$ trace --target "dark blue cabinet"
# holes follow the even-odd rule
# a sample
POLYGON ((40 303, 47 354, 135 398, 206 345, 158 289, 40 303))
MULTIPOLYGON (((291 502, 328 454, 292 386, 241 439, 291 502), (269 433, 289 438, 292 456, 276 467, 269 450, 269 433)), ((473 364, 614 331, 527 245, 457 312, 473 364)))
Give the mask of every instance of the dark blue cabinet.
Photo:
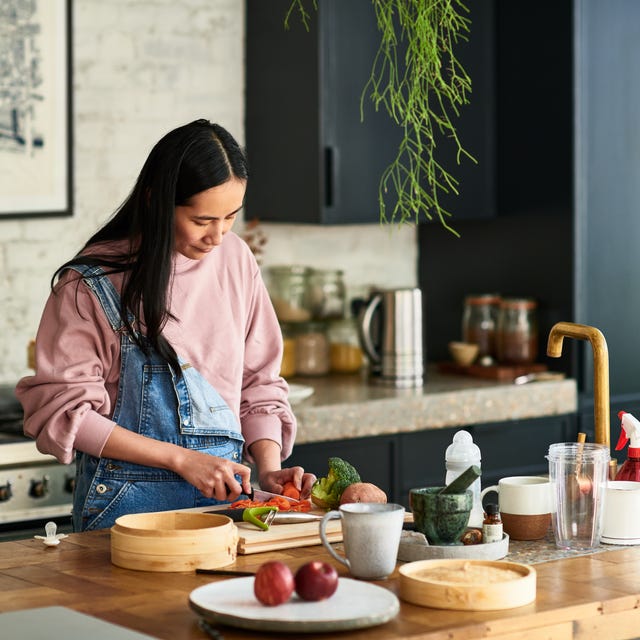
MULTIPOLYGON (((374 483, 386 492, 389 500, 408 506, 408 495, 411 488, 425 486, 443 486, 445 478, 445 452, 458 428, 424 430, 394 435, 302 444, 296 446, 286 466, 300 465, 319 476, 326 475, 328 458, 332 456, 342 457, 352 463, 359 471, 363 481, 374 483)), ((549 472, 546 457, 550 443, 576 440, 576 419, 574 415, 560 415, 533 419, 471 425, 463 428, 472 434, 482 453, 482 487, 495 484, 500 478, 513 475, 543 475, 549 472)))
POLYGON ((539 360, 578 379, 580 431, 593 431, 593 359, 589 343, 566 339, 561 359, 546 359, 546 341, 551 325, 563 319, 600 328, 608 343, 612 426, 617 425, 617 411, 640 405, 640 342, 636 325, 640 312, 640 264, 638 246, 640 235, 640 136, 637 125, 640 100, 640 3, 634 0, 546 0, 527 4, 498 0, 498 68, 497 77, 499 214, 494 220, 452 222, 461 235, 460 240, 424 224, 419 231, 420 285, 424 292, 425 351, 433 361, 447 359, 447 341, 458 339, 464 295, 481 291, 498 292, 505 296, 529 296, 537 299, 540 323, 539 360))
MULTIPOLYGON (((379 221, 379 184, 383 171, 396 157, 403 134, 381 105, 377 112, 367 95, 362 103, 365 118, 361 119, 361 95, 368 80, 381 38, 371 0, 318 0, 316 10, 311 2, 305 3, 310 15, 308 33, 296 13, 292 15, 288 32, 284 28, 284 18, 291 5, 291 0, 246 0, 246 146, 251 170, 246 203, 247 215, 264 221, 327 224, 373 223, 379 221)), ((463 161, 458 167, 454 145, 444 138, 438 142, 439 161, 460 181, 462 195, 441 197, 445 208, 455 208, 460 218, 477 218, 495 215, 494 129, 496 120, 494 97, 494 0, 477 0, 471 3, 473 29, 467 41, 461 40, 457 46, 458 55, 474 79, 471 104, 462 107, 460 117, 455 120, 463 145, 479 162, 463 161)))

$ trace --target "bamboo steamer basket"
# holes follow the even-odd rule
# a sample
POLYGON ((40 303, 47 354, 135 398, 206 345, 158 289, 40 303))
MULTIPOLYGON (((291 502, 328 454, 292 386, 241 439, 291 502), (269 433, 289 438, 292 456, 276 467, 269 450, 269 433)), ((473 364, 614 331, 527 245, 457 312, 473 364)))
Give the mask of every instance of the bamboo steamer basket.
POLYGON ((125 515, 116 519, 115 524, 111 529, 111 560, 114 565, 129 569, 159 572, 170 572, 189 571, 198 568, 210 569, 225 566, 234 562, 237 554, 238 530, 230 518, 222 515, 168 511, 125 515))
POLYGON ((441 559, 439 560, 425 560, 408 563, 400 568, 400 598, 413 604, 441 609, 477 611, 509 609, 525 605, 536 600, 536 570, 525 564, 502 561, 456 559, 441 559))

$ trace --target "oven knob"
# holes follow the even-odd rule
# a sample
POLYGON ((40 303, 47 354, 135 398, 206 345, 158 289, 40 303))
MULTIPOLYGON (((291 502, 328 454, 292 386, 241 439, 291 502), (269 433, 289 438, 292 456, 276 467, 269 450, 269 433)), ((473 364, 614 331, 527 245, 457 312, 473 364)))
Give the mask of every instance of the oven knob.
POLYGON ((29 496, 33 498, 42 498, 48 494, 49 484, 49 476, 45 475, 39 480, 31 480, 31 483, 29 491, 29 496))
POLYGON ((11 484, 8 480, 5 485, 0 486, 0 502, 4 502, 10 500, 12 496, 11 484))
POLYGON ((72 494, 74 490, 75 484, 75 477, 71 477, 67 476, 65 479, 64 486, 64 491, 67 493, 72 494))

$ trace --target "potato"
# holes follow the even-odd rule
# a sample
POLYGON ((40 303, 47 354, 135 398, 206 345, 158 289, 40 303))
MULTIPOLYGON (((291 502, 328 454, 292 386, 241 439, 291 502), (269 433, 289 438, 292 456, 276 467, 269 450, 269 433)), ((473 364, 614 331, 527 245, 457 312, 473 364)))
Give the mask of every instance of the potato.
POLYGON ((343 492, 340 500, 340 504, 363 502, 386 503, 387 499, 385 492, 375 485, 370 483, 359 482, 349 485, 343 492))

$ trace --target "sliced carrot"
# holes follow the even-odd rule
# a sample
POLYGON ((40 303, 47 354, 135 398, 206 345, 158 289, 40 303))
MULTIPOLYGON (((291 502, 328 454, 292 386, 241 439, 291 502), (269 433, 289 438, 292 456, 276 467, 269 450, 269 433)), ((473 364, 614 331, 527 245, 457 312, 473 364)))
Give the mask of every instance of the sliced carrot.
POLYGON ((230 505, 231 508, 245 508, 256 507, 273 506, 277 507, 279 511, 294 511, 307 512, 311 510, 312 504, 310 500, 304 500, 297 503, 293 503, 283 497, 274 497, 267 501, 252 501, 248 499, 239 500, 230 505))
POLYGON ((293 482, 286 482, 283 487, 282 495, 298 500, 299 500, 300 496, 300 491, 296 487, 293 482))
POLYGON ((312 504, 310 500, 306 500, 300 502, 296 504, 291 505, 290 511, 303 512, 307 512, 311 510, 312 504))

